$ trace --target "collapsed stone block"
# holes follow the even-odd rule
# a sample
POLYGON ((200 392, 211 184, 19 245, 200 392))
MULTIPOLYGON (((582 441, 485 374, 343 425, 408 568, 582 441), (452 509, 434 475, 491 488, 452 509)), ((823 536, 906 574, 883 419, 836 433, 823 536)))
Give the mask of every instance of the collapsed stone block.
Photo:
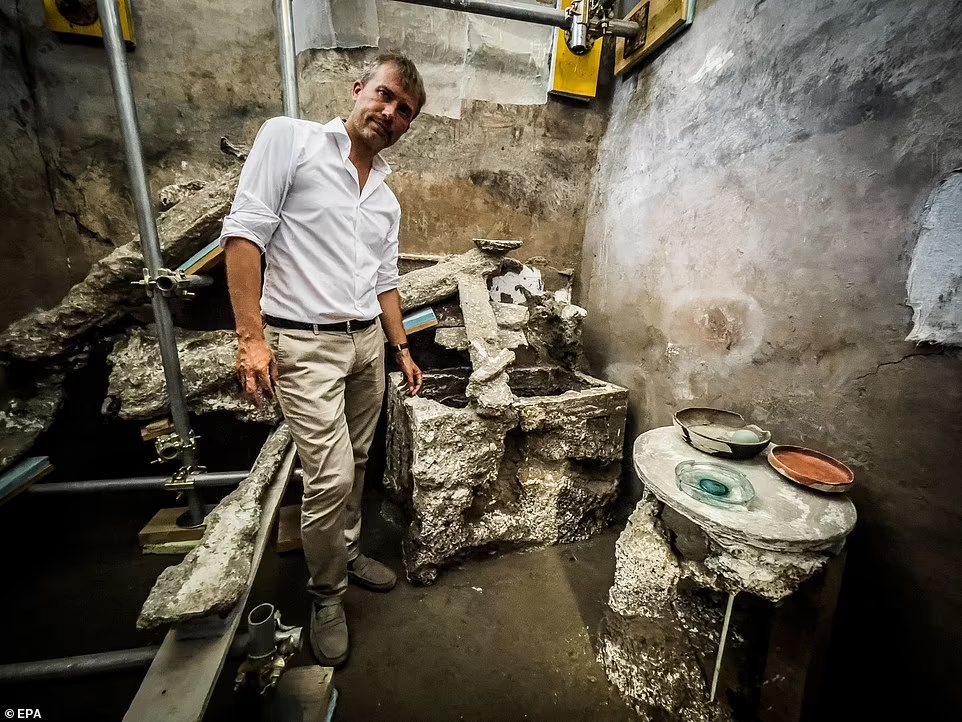
MULTIPOLYGON (((276 424, 282 419, 279 406, 275 401, 259 407, 245 394, 236 375, 237 338, 233 331, 186 331, 177 329, 176 339, 187 404, 192 412, 200 414, 222 411, 234 412, 240 420, 276 424)), ((116 344, 107 361, 111 364, 108 392, 108 408, 114 409, 121 418, 129 420, 151 420, 169 413, 169 404, 158 339, 143 329, 133 328, 116 344)))
POLYGON ((206 528, 199 546, 189 552, 182 562, 166 569, 159 576, 141 610, 137 623, 138 629, 148 629, 216 614, 226 613, 236 605, 249 584, 255 543, 260 527, 263 499, 266 489, 275 481, 292 441, 291 434, 286 424, 282 424, 266 441, 249 475, 205 519, 206 528))
POLYGON ((515 415, 481 416, 465 395, 471 369, 455 369, 426 373, 422 396, 412 399, 401 389, 401 374, 390 374, 388 388, 388 454, 385 483, 393 498, 407 509, 411 519, 403 545, 405 568, 411 582, 432 583, 442 567, 472 551, 562 543, 585 539, 606 528, 621 476, 627 390, 594 378, 555 367, 513 368, 509 377, 515 415))
MULTIPOLYGON (((72 287, 61 302, 49 310, 38 310, 13 323, 0 334, 0 351, 22 359, 34 359, 55 356, 66 352, 86 334, 121 319, 133 306, 147 302, 143 287, 131 285, 143 277, 144 262, 139 236, 94 264, 84 280, 72 287)), ((157 217, 157 228, 164 257, 173 267, 216 238, 233 199, 240 171, 233 168, 157 217)))

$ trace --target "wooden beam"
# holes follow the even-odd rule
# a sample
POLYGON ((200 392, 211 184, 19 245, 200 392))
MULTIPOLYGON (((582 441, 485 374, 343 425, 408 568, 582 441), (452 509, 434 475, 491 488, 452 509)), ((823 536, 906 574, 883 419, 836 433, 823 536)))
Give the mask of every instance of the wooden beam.
POLYGON ((227 617, 225 632, 219 637, 196 639, 178 639, 176 628, 169 631, 142 684, 124 717, 125 722, 165 722, 171 720, 182 722, 200 721, 203 717, 243 614, 247 600, 270 536, 285 491, 295 465, 296 451, 292 443, 275 479, 264 494, 260 526, 253 551, 250 577, 245 591, 232 614, 227 617))

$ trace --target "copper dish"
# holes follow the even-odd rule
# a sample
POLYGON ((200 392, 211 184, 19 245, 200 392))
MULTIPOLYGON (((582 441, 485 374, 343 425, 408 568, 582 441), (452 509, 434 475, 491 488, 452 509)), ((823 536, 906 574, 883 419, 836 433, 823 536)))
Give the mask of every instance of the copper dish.
POLYGON ((768 462, 779 474, 798 484, 821 492, 840 493, 848 491, 854 483, 854 473, 847 465, 821 452, 803 447, 788 445, 776 445, 771 448, 768 454, 768 462))

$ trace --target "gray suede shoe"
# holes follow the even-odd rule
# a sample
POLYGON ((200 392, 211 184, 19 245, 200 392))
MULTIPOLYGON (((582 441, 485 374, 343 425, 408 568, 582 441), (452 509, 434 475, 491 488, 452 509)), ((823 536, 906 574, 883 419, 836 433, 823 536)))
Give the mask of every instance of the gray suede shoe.
POLYGON ((349 653, 349 640, 346 619, 342 601, 323 606, 315 603, 313 607, 310 630, 310 641, 312 650, 319 663, 323 666, 338 667, 346 663, 349 653))
POLYGON ((369 590, 380 592, 390 591, 396 584, 397 578, 394 572, 384 564, 362 554, 348 564, 348 573, 349 581, 369 590))

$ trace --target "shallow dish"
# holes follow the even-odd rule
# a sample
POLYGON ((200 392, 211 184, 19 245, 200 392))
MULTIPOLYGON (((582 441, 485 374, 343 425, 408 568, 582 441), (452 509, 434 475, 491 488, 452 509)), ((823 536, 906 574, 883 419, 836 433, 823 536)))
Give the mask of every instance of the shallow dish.
POLYGON ((690 460, 679 463, 675 469, 676 480, 680 489, 693 498, 716 507, 732 509, 747 509, 755 494, 754 489, 747 477, 737 470, 727 465, 711 462, 690 460))
POLYGON ((685 441, 697 449, 706 453, 732 459, 748 459, 763 451, 771 441, 771 433, 753 424, 748 424, 741 415, 730 411, 712 408, 692 407, 675 412, 673 422, 680 430, 685 441), (748 435, 754 435, 758 441, 746 441, 738 437, 748 435))
POLYGON ((779 474, 800 485, 819 491, 831 493, 840 493, 848 491, 854 483, 854 473, 847 465, 821 452, 803 447, 788 445, 776 445, 768 453, 768 462, 779 474))

